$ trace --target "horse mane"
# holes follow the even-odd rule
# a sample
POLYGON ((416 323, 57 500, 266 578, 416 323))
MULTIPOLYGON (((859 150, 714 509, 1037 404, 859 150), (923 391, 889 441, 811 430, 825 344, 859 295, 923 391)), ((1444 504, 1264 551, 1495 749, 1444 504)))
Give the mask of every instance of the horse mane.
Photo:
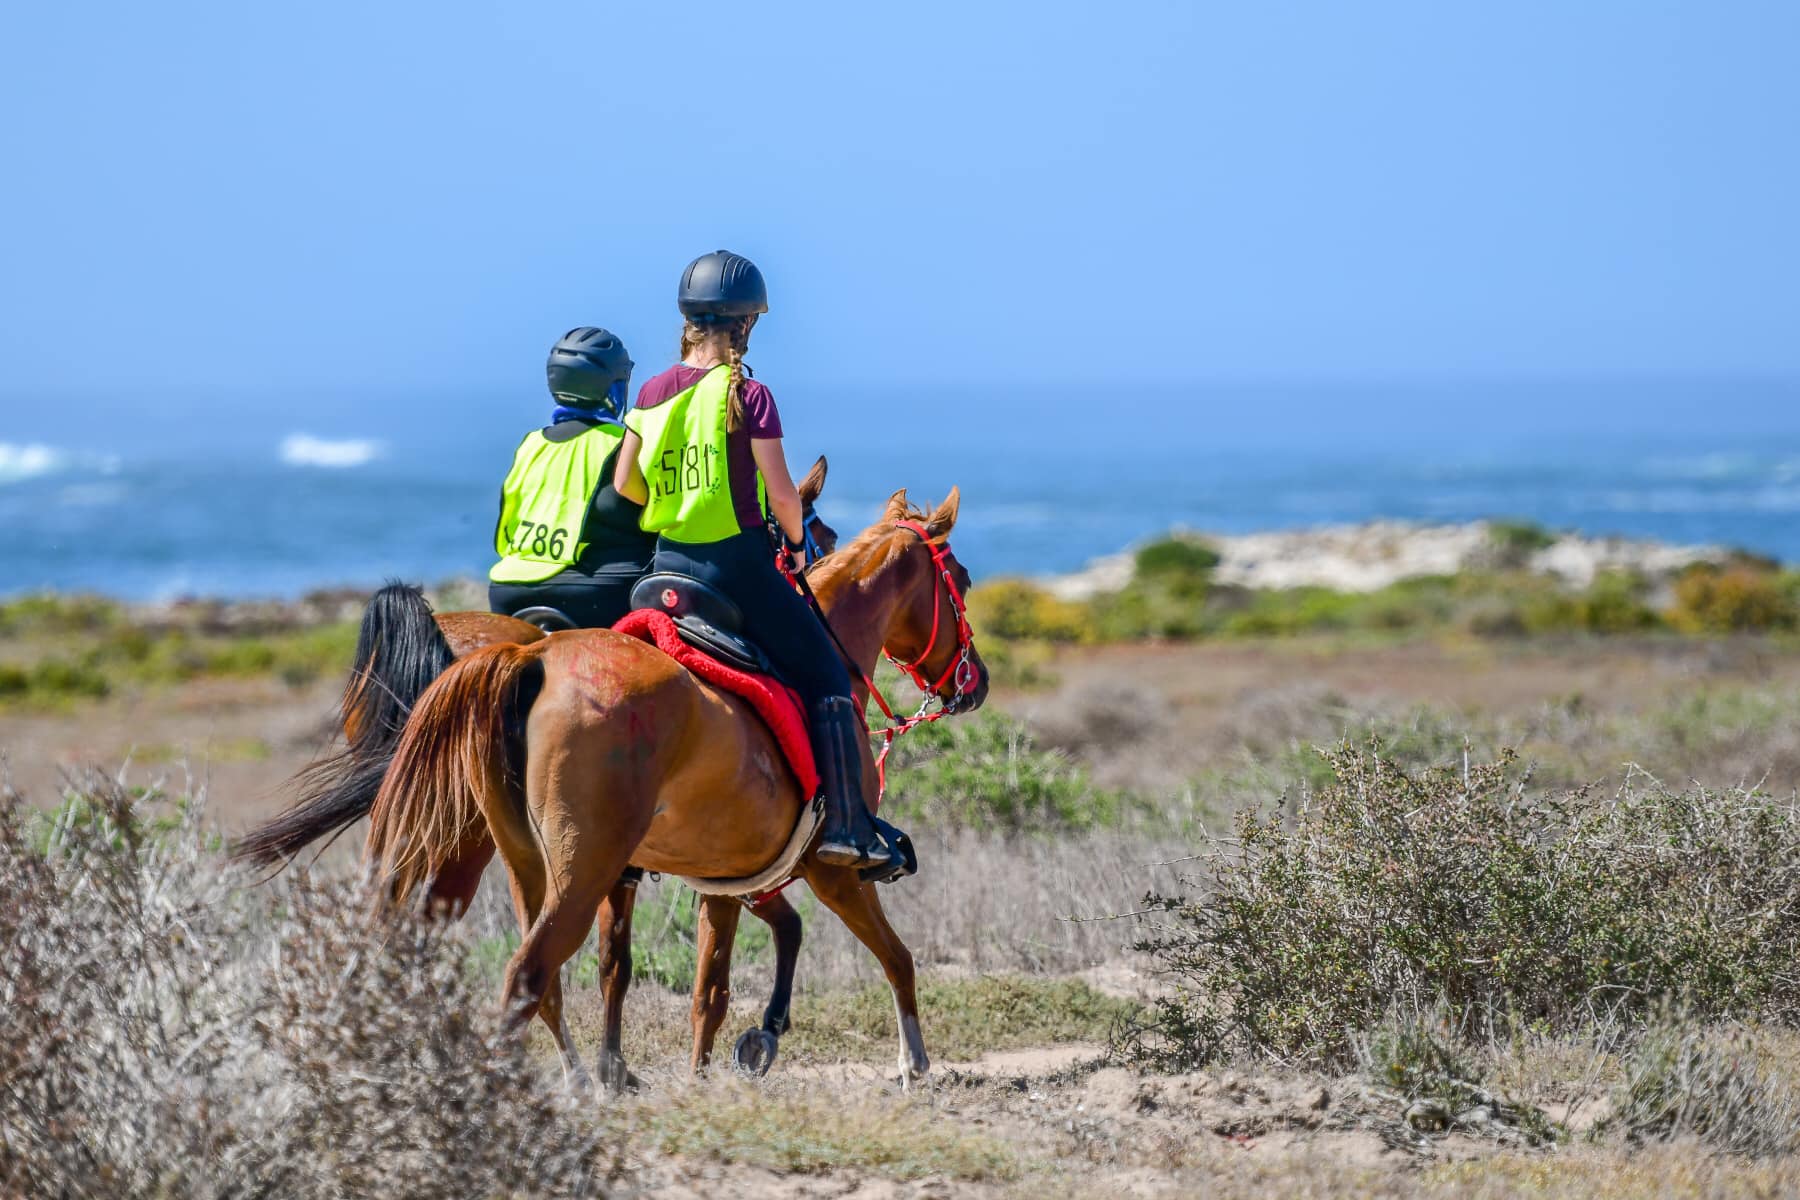
MULTIPOLYGON (((923 525, 929 518, 929 512, 911 503, 902 488, 891 496, 881 519, 819 561, 807 577, 818 586, 830 586, 838 575, 853 571, 850 582, 860 589, 866 588, 873 579, 881 575, 906 548, 914 535, 897 527, 896 521, 913 521, 923 525)), ((932 541, 941 542, 944 535, 938 535, 932 541)))

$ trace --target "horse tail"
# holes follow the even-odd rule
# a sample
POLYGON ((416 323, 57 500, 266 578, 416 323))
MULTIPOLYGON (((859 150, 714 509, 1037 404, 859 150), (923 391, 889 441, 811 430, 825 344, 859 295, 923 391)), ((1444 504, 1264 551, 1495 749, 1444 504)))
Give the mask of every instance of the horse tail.
POLYGON ((484 810, 502 816, 516 812, 527 837, 521 802, 524 720, 542 686, 543 670, 537 647, 505 643, 480 648, 455 663, 420 696, 394 750, 391 764, 371 809, 366 857, 387 883, 391 899, 402 904, 452 860, 469 838, 486 827, 484 810))
POLYGON ((454 653, 441 632, 421 588, 392 581, 374 594, 363 613, 352 669, 340 703, 344 748, 304 769, 296 778, 297 798, 286 810, 233 843, 232 859, 270 865, 286 861, 319 837, 338 834, 370 812, 412 707, 424 690, 454 662, 454 653))

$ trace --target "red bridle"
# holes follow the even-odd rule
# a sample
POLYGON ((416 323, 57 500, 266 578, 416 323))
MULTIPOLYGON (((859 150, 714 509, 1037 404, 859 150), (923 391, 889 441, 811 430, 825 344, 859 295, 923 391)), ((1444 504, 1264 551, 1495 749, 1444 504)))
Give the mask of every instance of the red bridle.
POLYGON ((890 723, 885 729, 869 731, 881 735, 884 744, 876 757, 878 790, 874 808, 885 795, 886 782, 885 763, 897 738, 915 727, 936 721, 955 712, 960 701, 975 689, 980 675, 974 663, 973 632, 968 620, 965 601, 949 569, 947 539, 939 544, 922 525, 913 520, 898 520, 895 525, 915 533, 930 552, 937 575, 941 579, 956 619, 957 653, 934 683, 928 683, 921 670, 930 658, 942 629, 942 604, 938 602, 934 586, 932 630, 925 647, 912 662, 903 662, 883 648, 884 656, 910 678, 923 695, 920 708, 910 716, 898 718, 872 677, 852 662, 867 690, 890 723), (947 701, 938 696, 938 691, 946 681, 954 681, 955 689, 947 701), (933 698, 940 701, 935 711, 930 708, 933 698))
POLYGON ((947 542, 937 543, 919 522, 901 519, 896 525, 914 532, 931 552, 934 566, 943 583, 956 619, 957 653, 934 683, 928 684, 920 670, 931 656, 940 633, 942 608, 934 596, 932 629, 925 648, 911 663, 904 663, 883 650, 890 662, 907 674, 927 698, 934 696, 953 675, 956 688, 951 697, 951 703, 973 690, 977 674, 973 659, 973 633, 967 617, 966 604, 949 568, 947 542))
MULTIPOLYGON (((918 726, 938 720, 957 711, 959 702, 974 691, 979 682, 979 671, 975 663, 973 633, 967 615, 965 600, 950 571, 948 541, 939 542, 916 520, 898 520, 893 523, 916 534, 931 554, 934 568, 949 598, 956 622, 957 652, 935 682, 928 683, 922 670, 934 651, 943 626, 942 609, 934 586, 932 630, 925 647, 912 662, 902 662, 883 647, 882 654, 908 677, 924 695, 919 709, 909 717, 898 717, 869 674, 845 654, 846 659, 890 724, 881 730, 869 730, 882 736, 884 744, 876 759, 879 782, 878 800, 885 792, 885 761, 897 737, 918 726), (954 682, 954 690, 947 701, 937 695, 946 682, 954 682), (938 709, 930 710, 932 699, 940 700, 938 709)), ((791 577, 807 599, 829 631, 831 625, 802 577, 795 574, 791 577)))

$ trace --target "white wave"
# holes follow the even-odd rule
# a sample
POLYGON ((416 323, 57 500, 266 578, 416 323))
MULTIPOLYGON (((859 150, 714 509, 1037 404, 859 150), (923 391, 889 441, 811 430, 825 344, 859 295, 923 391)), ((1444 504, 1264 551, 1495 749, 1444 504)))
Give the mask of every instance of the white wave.
POLYGON ((12 483, 53 473, 65 469, 70 461, 67 453, 50 446, 35 443, 21 444, 0 442, 0 484, 12 483))
POLYGON ((287 465, 339 469, 363 466, 382 455, 385 448, 383 443, 376 439, 348 439, 334 440, 319 438, 303 432, 287 436, 281 443, 279 453, 281 461, 287 465))

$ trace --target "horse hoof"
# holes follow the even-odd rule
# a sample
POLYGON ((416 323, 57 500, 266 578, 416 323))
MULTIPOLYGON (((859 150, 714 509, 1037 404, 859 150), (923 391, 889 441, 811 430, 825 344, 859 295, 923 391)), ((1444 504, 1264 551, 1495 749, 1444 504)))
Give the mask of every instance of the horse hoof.
POLYGON ((598 1068, 602 1086, 607 1093, 616 1095, 637 1091, 641 1083, 622 1058, 608 1060, 603 1059, 598 1068))
POLYGON ((764 1029, 757 1028, 746 1031, 736 1042, 733 1053, 734 1064, 739 1071, 752 1077, 761 1077, 766 1075, 776 1058, 778 1047, 778 1038, 764 1029))

